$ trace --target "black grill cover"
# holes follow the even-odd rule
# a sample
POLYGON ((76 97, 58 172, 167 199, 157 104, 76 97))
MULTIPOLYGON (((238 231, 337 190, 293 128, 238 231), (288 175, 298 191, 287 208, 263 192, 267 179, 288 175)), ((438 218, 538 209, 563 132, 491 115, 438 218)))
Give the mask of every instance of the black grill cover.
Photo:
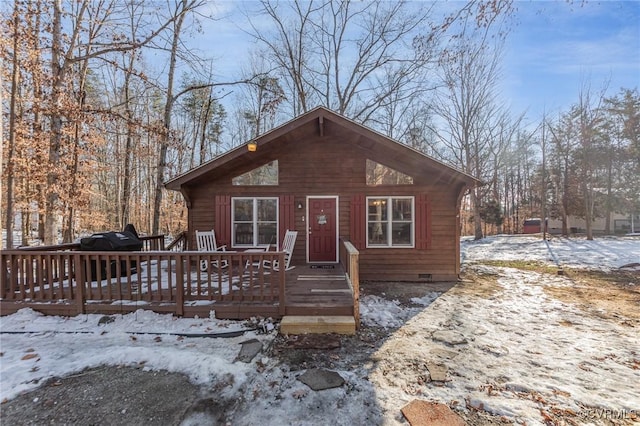
MULTIPOLYGON (((134 232, 127 231, 98 233, 86 238, 80 239, 80 250, 87 251, 141 251, 143 247, 143 243, 138 237, 134 232)), ((106 260, 99 260, 92 259, 86 271, 88 276, 94 281, 99 277, 103 280, 109 277, 115 277, 117 273, 117 264, 115 260, 110 261, 108 265, 106 260)), ((126 274, 128 269, 132 275, 136 273, 137 261, 120 260, 120 270, 121 274, 126 274)))
POLYGON ((112 232, 98 233, 86 238, 82 238, 80 242, 80 249, 87 251, 142 251, 143 244, 134 233, 126 231, 122 232, 112 232))

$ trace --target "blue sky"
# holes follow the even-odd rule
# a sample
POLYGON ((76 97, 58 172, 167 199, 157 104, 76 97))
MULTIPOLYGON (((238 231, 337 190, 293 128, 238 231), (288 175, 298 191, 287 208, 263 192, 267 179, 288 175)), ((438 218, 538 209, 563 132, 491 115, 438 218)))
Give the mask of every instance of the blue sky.
POLYGON ((596 94, 608 80, 608 94, 618 93, 621 88, 638 88, 640 84, 640 1, 600 1, 567 3, 558 1, 543 1, 525 2, 515 2, 518 9, 516 25, 509 36, 505 53, 503 94, 516 111, 528 109, 529 119, 538 120, 544 111, 552 113, 564 110, 577 101, 581 87, 590 84, 592 91, 596 94))
MULTIPOLYGON (((621 88, 640 88, 640 1, 514 1, 517 12, 505 45, 501 96, 516 115, 526 110, 529 121, 539 121, 544 111, 552 115, 567 109, 577 101, 582 86, 590 85, 593 93, 598 93, 603 85, 608 82, 608 95, 618 93, 621 88)), ((241 28, 247 28, 244 18, 238 11, 238 7, 245 9, 256 8, 256 3, 224 0, 209 3, 213 15, 217 16, 218 20, 205 23, 205 34, 196 34, 191 42, 204 52, 217 58, 216 65, 219 79, 227 81, 238 76, 238 68, 245 64, 246 52, 255 48, 241 28)), ((453 2, 443 3, 443 8, 450 8, 453 2)))

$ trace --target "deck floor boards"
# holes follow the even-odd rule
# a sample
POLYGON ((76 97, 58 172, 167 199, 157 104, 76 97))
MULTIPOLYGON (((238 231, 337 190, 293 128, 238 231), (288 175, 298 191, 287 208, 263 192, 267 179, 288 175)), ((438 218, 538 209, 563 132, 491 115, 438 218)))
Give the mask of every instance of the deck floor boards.
MULTIPOLYGON (((353 315, 353 300, 350 288, 345 276, 345 272, 341 265, 334 265, 332 269, 314 268, 309 265, 299 265, 285 274, 285 281, 286 315, 317 315, 321 314, 332 315, 353 315)), ((215 304, 216 314, 223 316, 229 312, 237 312, 237 307, 219 302, 215 304)), ((261 303, 257 300, 254 307, 258 308, 261 303)))

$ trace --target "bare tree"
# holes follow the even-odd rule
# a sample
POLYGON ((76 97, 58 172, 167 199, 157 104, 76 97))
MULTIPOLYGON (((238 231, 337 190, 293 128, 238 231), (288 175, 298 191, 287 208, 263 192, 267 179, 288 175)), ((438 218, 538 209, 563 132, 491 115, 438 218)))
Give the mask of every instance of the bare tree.
MULTIPOLYGON (((132 183, 132 162, 133 148, 137 126, 134 126, 134 117, 132 93, 132 80, 138 54, 138 49, 132 49, 121 53, 122 55, 124 74, 124 84, 122 89, 124 114, 125 114, 126 126, 125 144, 123 152, 124 161, 122 165, 122 186, 120 194, 118 218, 121 228, 130 222, 131 189, 132 183)), ((141 20, 144 11, 141 4, 133 2, 126 4, 129 12, 129 38, 134 39, 138 37, 141 20)))
POLYGON ((253 22, 264 22, 265 15, 273 26, 274 31, 264 31, 264 25, 253 25, 252 34, 256 40, 265 46, 276 67, 275 73, 280 79, 293 114, 296 115, 318 105, 323 105, 362 123, 384 124, 389 121, 384 115, 390 105, 400 102, 408 105, 425 92, 433 89, 433 84, 428 77, 433 70, 453 23, 468 20, 478 27, 487 28, 492 26, 496 18, 512 11, 510 0, 484 2, 473 0, 462 4, 460 8, 445 16, 435 13, 436 4, 400 1, 394 2, 379 0, 364 2, 330 0, 279 2, 275 0, 260 0, 260 18, 253 18, 253 22))
POLYGON ((6 244, 9 249, 13 247, 14 200, 14 191, 15 175, 14 168, 16 148, 16 125, 19 115, 17 111, 18 94, 20 71, 19 47, 21 40, 21 23, 19 5, 16 1, 14 5, 12 20, 12 35, 13 55, 8 62, 11 63, 11 91, 9 95, 10 102, 9 111, 9 136, 7 153, 6 184, 6 193, 5 226, 7 231, 6 238, 6 244))
POLYGON ((159 234, 161 209, 163 194, 163 186, 165 178, 165 172, 167 165, 167 153, 172 135, 171 122, 174 104, 177 97, 174 93, 175 73, 178 58, 180 43, 180 38, 182 35, 182 27, 188 14, 199 7, 204 4, 204 0, 175 0, 171 10, 171 15, 169 21, 173 23, 171 30, 170 44, 169 55, 170 53, 169 67, 167 75, 166 98, 164 106, 163 123, 163 133, 160 141, 159 154, 158 158, 153 209, 152 233, 159 234))
POLYGON ((572 119, 571 114, 565 113, 560 116, 554 125, 550 123, 547 127, 552 136, 551 165, 551 179, 553 187, 553 194, 550 214, 556 217, 560 217, 562 222, 562 235, 569 236, 568 217, 577 212, 576 204, 577 190, 575 187, 577 180, 575 166, 573 162, 575 146, 575 141, 577 137, 577 132, 574 121, 572 119))
POLYGON ((423 81, 424 67, 432 57, 418 54, 411 44, 429 15, 430 9, 420 8, 410 8, 406 2, 392 2, 376 1, 360 3, 350 1, 292 2, 289 9, 276 1, 261 0, 262 10, 275 27, 274 33, 259 31, 254 27, 253 36, 267 47, 280 75, 294 116, 320 104, 326 106, 363 123, 371 119, 377 109, 391 102, 393 95, 399 92, 410 93, 409 87, 415 89, 423 81))
MULTIPOLYGON (((455 49, 450 49, 444 58, 441 75, 444 88, 437 95, 434 109, 444 122, 447 128, 439 135, 443 144, 447 146, 456 159, 456 164, 471 175, 488 180, 492 179, 491 158, 491 151, 498 152, 503 148, 493 145, 497 142, 493 137, 504 120, 505 113, 496 100, 500 60, 500 46, 491 47, 487 41, 488 34, 487 30, 480 37, 473 33, 460 38, 455 49)), ((473 210, 474 233, 477 240, 483 237, 482 222, 480 213, 484 189, 479 187, 470 191, 471 203, 473 210)))
POLYGON ((114 0, 107 2, 84 0, 75 3, 66 13, 61 0, 56 0, 53 5, 51 29, 51 92, 48 112, 50 136, 48 153, 47 180, 45 202, 45 229, 44 236, 45 244, 53 244, 57 242, 58 224, 58 217, 60 210, 61 184, 67 177, 64 172, 63 161, 65 110, 68 94, 72 90, 71 81, 74 65, 89 60, 103 58, 111 52, 132 50, 146 45, 174 21, 175 17, 169 17, 166 21, 162 22, 144 37, 131 39, 123 35, 118 29, 118 20, 113 20, 113 25, 103 26, 107 21, 118 14, 122 5, 114 0), (100 23, 100 32, 87 39, 82 39, 81 35, 85 32, 89 20, 100 23))
POLYGON ((582 192, 584 199, 584 214, 586 225, 586 232, 588 241, 593 239, 593 231, 592 227, 594 218, 595 194, 596 186, 598 182, 597 169, 600 162, 598 161, 597 146, 601 139, 599 130, 603 123, 604 108, 602 106, 607 86, 606 84, 593 100, 590 87, 586 85, 581 90, 579 94, 579 102, 575 111, 579 133, 579 148, 578 152, 581 164, 580 171, 580 179, 582 192))
POLYGON ((177 116, 176 130, 182 137, 182 146, 178 154, 177 166, 180 172, 198 165, 220 154, 221 135, 223 130, 223 123, 226 116, 225 109, 215 96, 214 85, 194 79, 196 77, 188 76, 182 84, 182 88, 199 87, 186 93, 179 104, 180 106, 177 116), (183 153, 186 157, 180 158, 183 153))
POLYGON ((253 83, 243 85, 237 97, 238 106, 242 119, 239 121, 248 127, 246 140, 250 138, 254 138, 271 129, 276 125, 276 120, 282 104, 285 100, 285 94, 278 78, 270 76, 269 61, 263 51, 252 51, 249 55, 248 69, 242 71, 243 77, 253 83))
POLYGON ((633 89, 623 89, 617 95, 606 99, 605 103, 606 111, 606 133, 609 139, 609 146, 604 154, 607 160, 606 186, 607 190, 606 217, 606 229, 610 231, 610 216, 613 211, 634 213, 640 211, 640 192, 636 189, 640 187, 640 95, 637 88, 633 89))
POLYGON ((261 0, 262 16, 266 15, 276 27, 275 35, 269 34, 261 30, 251 21, 253 36, 267 47, 280 74, 287 77, 285 81, 288 89, 288 96, 294 116, 311 109, 312 104, 309 98, 311 87, 307 77, 307 73, 311 60, 311 37, 313 25, 313 20, 316 14, 325 5, 325 1, 308 1, 304 2, 297 0, 289 3, 291 10, 281 10, 282 4, 272 0, 261 0))

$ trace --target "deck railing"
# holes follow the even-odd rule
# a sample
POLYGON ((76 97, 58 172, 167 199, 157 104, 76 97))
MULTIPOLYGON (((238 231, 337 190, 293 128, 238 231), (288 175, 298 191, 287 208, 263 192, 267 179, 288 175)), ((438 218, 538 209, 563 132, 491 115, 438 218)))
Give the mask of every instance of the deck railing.
POLYGON ((141 236, 139 238, 143 243, 143 251, 154 251, 165 250, 165 235, 159 234, 161 235, 141 236))
POLYGON ((166 250, 173 251, 186 251, 188 248, 188 233, 185 231, 180 232, 170 243, 166 248, 166 250))
POLYGON ((37 305, 40 311, 70 315, 95 312, 110 313, 132 310, 150 305, 153 310, 184 315, 185 308, 218 302, 230 302, 247 303, 260 302, 280 305, 278 310, 284 315, 284 302, 285 279, 284 271, 270 271, 262 266, 264 260, 284 262, 284 252, 177 252, 173 251, 105 252, 79 251, 68 248, 64 250, 38 250, 30 249, 0 251, 0 302, 3 306, 2 314, 10 313, 22 304, 37 305))
MULTIPOLYGON (((49 251, 53 252, 64 251, 77 251, 81 249, 81 244, 76 242, 77 243, 68 243, 56 245, 44 246, 29 246, 19 247, 18 250, 29 251, 49 251)), ((141 236, 138 238, 143 242, 142 251, 152 251, 165 250, 165 235, 159 234, 161 235, 141 236)))
POLYGON ((354 317, 357 329, 360 328, 359 300, 360 296, 359 291, 359 252, 349 241, 341 240, 340 249, 340 261, 346 273, 348 283, 352 292, 354 307, 353 305, 354 313, 354 317))

